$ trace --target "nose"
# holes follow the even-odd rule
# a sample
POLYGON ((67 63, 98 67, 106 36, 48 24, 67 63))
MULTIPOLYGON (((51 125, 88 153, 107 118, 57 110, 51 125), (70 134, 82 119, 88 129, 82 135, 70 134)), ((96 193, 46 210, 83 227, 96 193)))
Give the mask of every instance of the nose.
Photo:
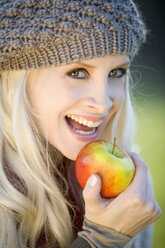
POLYGON ((92 111, 92 113, 108 113, 110 110, 113 104, 113 100, 110 93, 110 89, 109 89, 107 84, 100 83, 99 85, 95 84, 88 89, 88 96, 86 99, 86 104, 88 108, 88 110, 92 111))

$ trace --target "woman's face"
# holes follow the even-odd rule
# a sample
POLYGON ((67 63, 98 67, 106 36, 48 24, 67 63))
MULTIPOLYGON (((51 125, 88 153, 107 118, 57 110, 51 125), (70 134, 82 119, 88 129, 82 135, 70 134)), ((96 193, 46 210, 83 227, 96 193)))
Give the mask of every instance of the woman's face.
POLYGON ((125 55, 109 56, 96 58, 66 65, 33 70, 29 75, 27 81, 27 90, 29 99, 34 110, 40 116, 36 120, 36 122, 42 135, 65 156, 71 160, 75 160, 78 153, 83 146, 91 141, 101 139, 103 131, 109 119, 117 112, 125 97, 124 87, 126 78, 126 73, 129 66, 129 57, 125 55))

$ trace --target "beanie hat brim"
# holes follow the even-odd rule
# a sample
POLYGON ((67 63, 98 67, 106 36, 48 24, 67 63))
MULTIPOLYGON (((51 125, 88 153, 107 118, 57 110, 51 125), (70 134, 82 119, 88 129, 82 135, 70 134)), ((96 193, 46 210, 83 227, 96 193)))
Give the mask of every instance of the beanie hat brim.
POLYGON ((1 38, 0 49, 0 71, 7 70, 16 70, 36 68, 66 64, 96 57, 119 54, 128 54, 133 57, 136 54, 141 43, 145 41, 146 30, 135 5, 131 0, 121 1, 107 0, 103 1, 97 0, 85 0, 79 1, 67 0, 55 0, 49 1, 50 7, 46 0, 35 1, 25 1, 25 3, 21 1, 13 0, 13 2, 4 1, 4 4, 0 2, 0 11, 4 8, 8 7, 8 11, 1 14, 0 21, 0 34, 1 38))

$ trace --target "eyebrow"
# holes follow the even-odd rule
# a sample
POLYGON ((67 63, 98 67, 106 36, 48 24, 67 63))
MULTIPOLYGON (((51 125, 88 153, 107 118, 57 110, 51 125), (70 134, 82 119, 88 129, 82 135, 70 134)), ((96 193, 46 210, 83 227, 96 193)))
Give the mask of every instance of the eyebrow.
MULTIPOLYGON (((93 69, 97 67, 81 62, 76 62, 75 64, 81 65, 86 67, 93 68, 93 69)), ((128 61, 122 64, 117 64, 119 65, 114 66, 115 68, 119 67, 123 67, 128 65, 131 63, 128 61)))

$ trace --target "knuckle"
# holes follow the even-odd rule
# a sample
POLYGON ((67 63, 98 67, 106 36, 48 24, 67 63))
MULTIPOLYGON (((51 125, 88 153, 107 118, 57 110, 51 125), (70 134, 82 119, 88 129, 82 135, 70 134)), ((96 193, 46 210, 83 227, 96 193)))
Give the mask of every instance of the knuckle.
POLYGON ((144 209, 146 210, 144 210, 146 215, 149 216, 154 216, 152 217, 156 219, 159 218, 161 214, 161 210, 158 204, 153 201, 153 202, 146 204, 144 209))
POLYGON ((156 204, 155 213, 155 215, 159 218, 160 217, 162 213, 161 209, 158 204, 156 204))
POLYGON ((149 216, 154 214, 155 210, 155 207, 153 203, 148 203, 147 205, 146 203, 144 210, 147 216, 148 214, 149 216))
POLYGON ((136 208, 142 208, 144 205, 144 201, 142 197, 140 196, 142 195, 134 195, 132 198, 131 202, 132 208, 138 209, 136 208))

